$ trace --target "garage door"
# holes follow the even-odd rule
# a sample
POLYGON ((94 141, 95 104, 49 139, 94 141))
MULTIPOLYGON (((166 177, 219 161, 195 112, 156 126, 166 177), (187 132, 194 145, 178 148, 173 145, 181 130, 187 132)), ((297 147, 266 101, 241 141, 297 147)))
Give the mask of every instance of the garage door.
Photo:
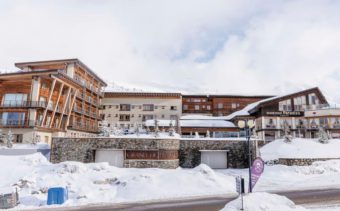
POLYGON ((122 150, 116 150, 98 149, 100 150, 96 150, 95 161, 96 162, 108 162, 110 165, 118 167, 123 167, 124 163, 124 151, 122 150))
POLYGON ((220 169, 227 168, 227 151, 201 151, 201 163, 205 164, 212 168, 216 169, 220 169))

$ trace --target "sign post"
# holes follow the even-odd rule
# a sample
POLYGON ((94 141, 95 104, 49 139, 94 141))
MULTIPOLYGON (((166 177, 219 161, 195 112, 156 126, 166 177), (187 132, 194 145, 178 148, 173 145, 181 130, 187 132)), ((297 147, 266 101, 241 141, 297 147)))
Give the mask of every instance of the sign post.
POLYGON ((243 205, 243 194, 245 193, 245 189, 244 180, 241 176, 238 176, 234 179, 236 179, 236 189, 237 193, 241 196, 241 210, 244 210, 243 205))

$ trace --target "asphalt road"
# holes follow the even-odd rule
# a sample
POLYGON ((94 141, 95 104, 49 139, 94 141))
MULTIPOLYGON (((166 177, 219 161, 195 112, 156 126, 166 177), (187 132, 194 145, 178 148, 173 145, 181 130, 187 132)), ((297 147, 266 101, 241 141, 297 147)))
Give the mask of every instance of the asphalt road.
MULTIPOLYGON (((109 204, 91 205, 76 207, 58 208, 40 209, 38 210, 59 211, 109 211, 113 210, 136 211, 175 211, 216 211, 221 209, 229 202, 235 199, 235 196, 217 196, 213 197, 203 197, 187 199, 182 199, 162 201, 142 202, 138 203, 114 204, 109 204)), ((329 189, 327 190, 308 190, 300 191, 278 192, 274 192, 287 197, 292 200, 297 204, 340 204, 340 189, 329 189)))

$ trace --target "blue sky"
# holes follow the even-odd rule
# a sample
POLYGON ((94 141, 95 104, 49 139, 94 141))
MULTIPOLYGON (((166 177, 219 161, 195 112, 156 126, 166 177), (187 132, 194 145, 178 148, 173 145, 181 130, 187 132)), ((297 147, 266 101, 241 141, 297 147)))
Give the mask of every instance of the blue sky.
POLYGON ((193 0, 181 1, 177 0, 167 1, 105 1, 65 0, 51 1, 1 0, 0 5, 0 71, 16 70, 13 63, 23 61, 69 58, 79 58, 107 81, 123 86, 147 90, 237 94, 279 94, 317 86, 322 90, 331 101, 340 102, 340 16, 340 2, 328 0, 277 1, 255 0, 211 0, 201 1, 193 0))

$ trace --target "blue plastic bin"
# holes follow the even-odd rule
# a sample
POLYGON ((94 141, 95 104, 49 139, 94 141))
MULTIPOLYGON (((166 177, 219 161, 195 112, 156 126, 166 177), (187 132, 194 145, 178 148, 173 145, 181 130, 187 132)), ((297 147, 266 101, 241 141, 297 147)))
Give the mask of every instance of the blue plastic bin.
POLYGON ((63 204, 68 198, 68 189, 63 187, 56 187, 52 188, 49 188, 48 190, 48 194, 47 205, 58 204, 63 204))

